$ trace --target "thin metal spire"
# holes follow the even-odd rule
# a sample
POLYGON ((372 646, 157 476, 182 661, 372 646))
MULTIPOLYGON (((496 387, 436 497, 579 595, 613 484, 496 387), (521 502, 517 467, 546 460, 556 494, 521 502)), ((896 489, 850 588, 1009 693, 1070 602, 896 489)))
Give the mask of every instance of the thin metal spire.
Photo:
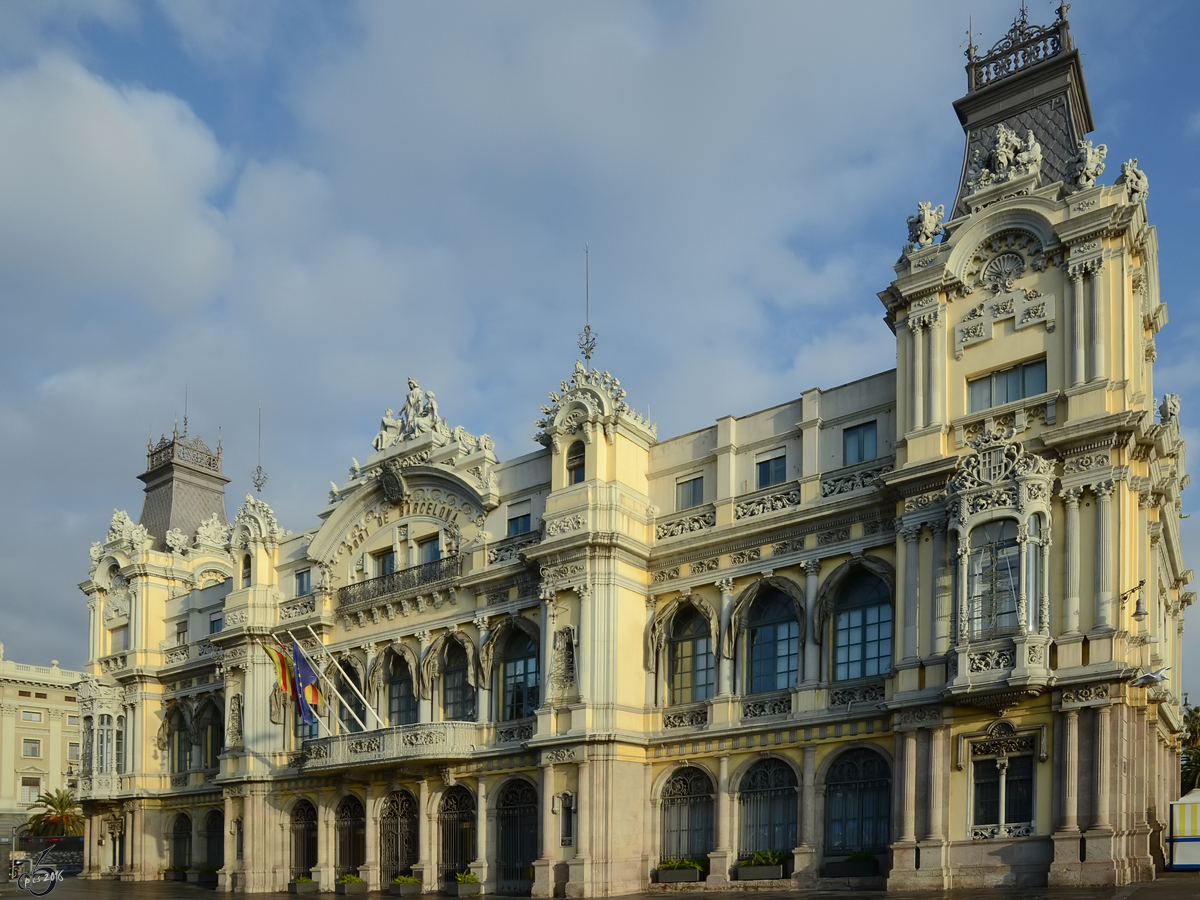
POLYGON ((590 327, 590 258, 589 245, 585 242, 585 329, 580 333, 578 346, 586 362, 589 362, 596 348, 597 340, 597 335, 590 327))
POLYGON ((185 400, 184 423, 184 429, 183 434, 186 439, 188 432, 188 386, 185 382, 185 400))
POLYGON ((252 477, 252 481, 257 493, 261 495, 261 493, 268 479, 261 465, 261 400, 258 406, 258 464, 252 477))

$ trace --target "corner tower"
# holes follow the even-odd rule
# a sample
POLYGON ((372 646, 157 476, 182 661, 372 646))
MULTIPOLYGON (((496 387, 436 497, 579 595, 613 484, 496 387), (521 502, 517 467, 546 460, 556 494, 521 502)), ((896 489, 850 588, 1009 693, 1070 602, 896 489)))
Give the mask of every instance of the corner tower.
POLYGON ((145 483, 145 497, 139 522, 154 538, 153 549, 162 551, 171 550, 167 536, 177 531, 182 535, 180 547, 190 543, 201 523, 215 516, 221 525, 227 524, 223 489, 230 480, 223 477, 221 465, 222 455, 220 443, 214 452, 197 436, 189 440, 186 430, 182 436, 176 429, 170 439, 163 436, 157 444, 148 445, 147 472, 137 477, 145 483))

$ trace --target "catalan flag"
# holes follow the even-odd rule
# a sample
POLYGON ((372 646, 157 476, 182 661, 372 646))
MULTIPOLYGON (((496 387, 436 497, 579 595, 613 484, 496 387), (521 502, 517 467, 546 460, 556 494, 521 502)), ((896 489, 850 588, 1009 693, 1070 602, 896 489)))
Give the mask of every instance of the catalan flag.
POLYGON ((292 699, 296 698, 296 686, 295 675, 292 662, 280 648, 263 645, 263 648, 271 659, 275 669, 278 687, 284 694, 292 699))

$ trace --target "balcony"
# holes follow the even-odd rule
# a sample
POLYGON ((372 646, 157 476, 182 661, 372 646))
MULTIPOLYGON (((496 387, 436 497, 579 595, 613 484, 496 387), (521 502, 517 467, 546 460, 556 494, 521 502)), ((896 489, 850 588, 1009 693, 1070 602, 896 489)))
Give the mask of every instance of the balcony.
POLYGON ((443 585, 447 585, 460 576, 459 555, 450 555, 438 560, 407 568, 342 587, 337 591, 337 611, 340 616, 361 611, 384 602, 394 602, 408 599, 422 593, 428 593, 443 585))
POLYGON ((354 766, 396 762, 465 759, 484 743, 485 730, 491 726, 469 721, 448 721, 435 723, 421 723, 363 732, 306 740, 297 764, 305 773, 341 769, 354 766))

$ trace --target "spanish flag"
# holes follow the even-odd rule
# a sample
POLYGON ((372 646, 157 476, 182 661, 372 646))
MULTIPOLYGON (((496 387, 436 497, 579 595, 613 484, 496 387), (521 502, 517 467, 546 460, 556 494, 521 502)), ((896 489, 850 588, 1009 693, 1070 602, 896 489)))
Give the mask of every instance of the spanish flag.
POLYGON ((264 645, 263 648, 271 659, 276 672, 277 684, 282 692, 290 698, 296 699, 296 682, 292 662, 284 652, 278 648, 264 645))

